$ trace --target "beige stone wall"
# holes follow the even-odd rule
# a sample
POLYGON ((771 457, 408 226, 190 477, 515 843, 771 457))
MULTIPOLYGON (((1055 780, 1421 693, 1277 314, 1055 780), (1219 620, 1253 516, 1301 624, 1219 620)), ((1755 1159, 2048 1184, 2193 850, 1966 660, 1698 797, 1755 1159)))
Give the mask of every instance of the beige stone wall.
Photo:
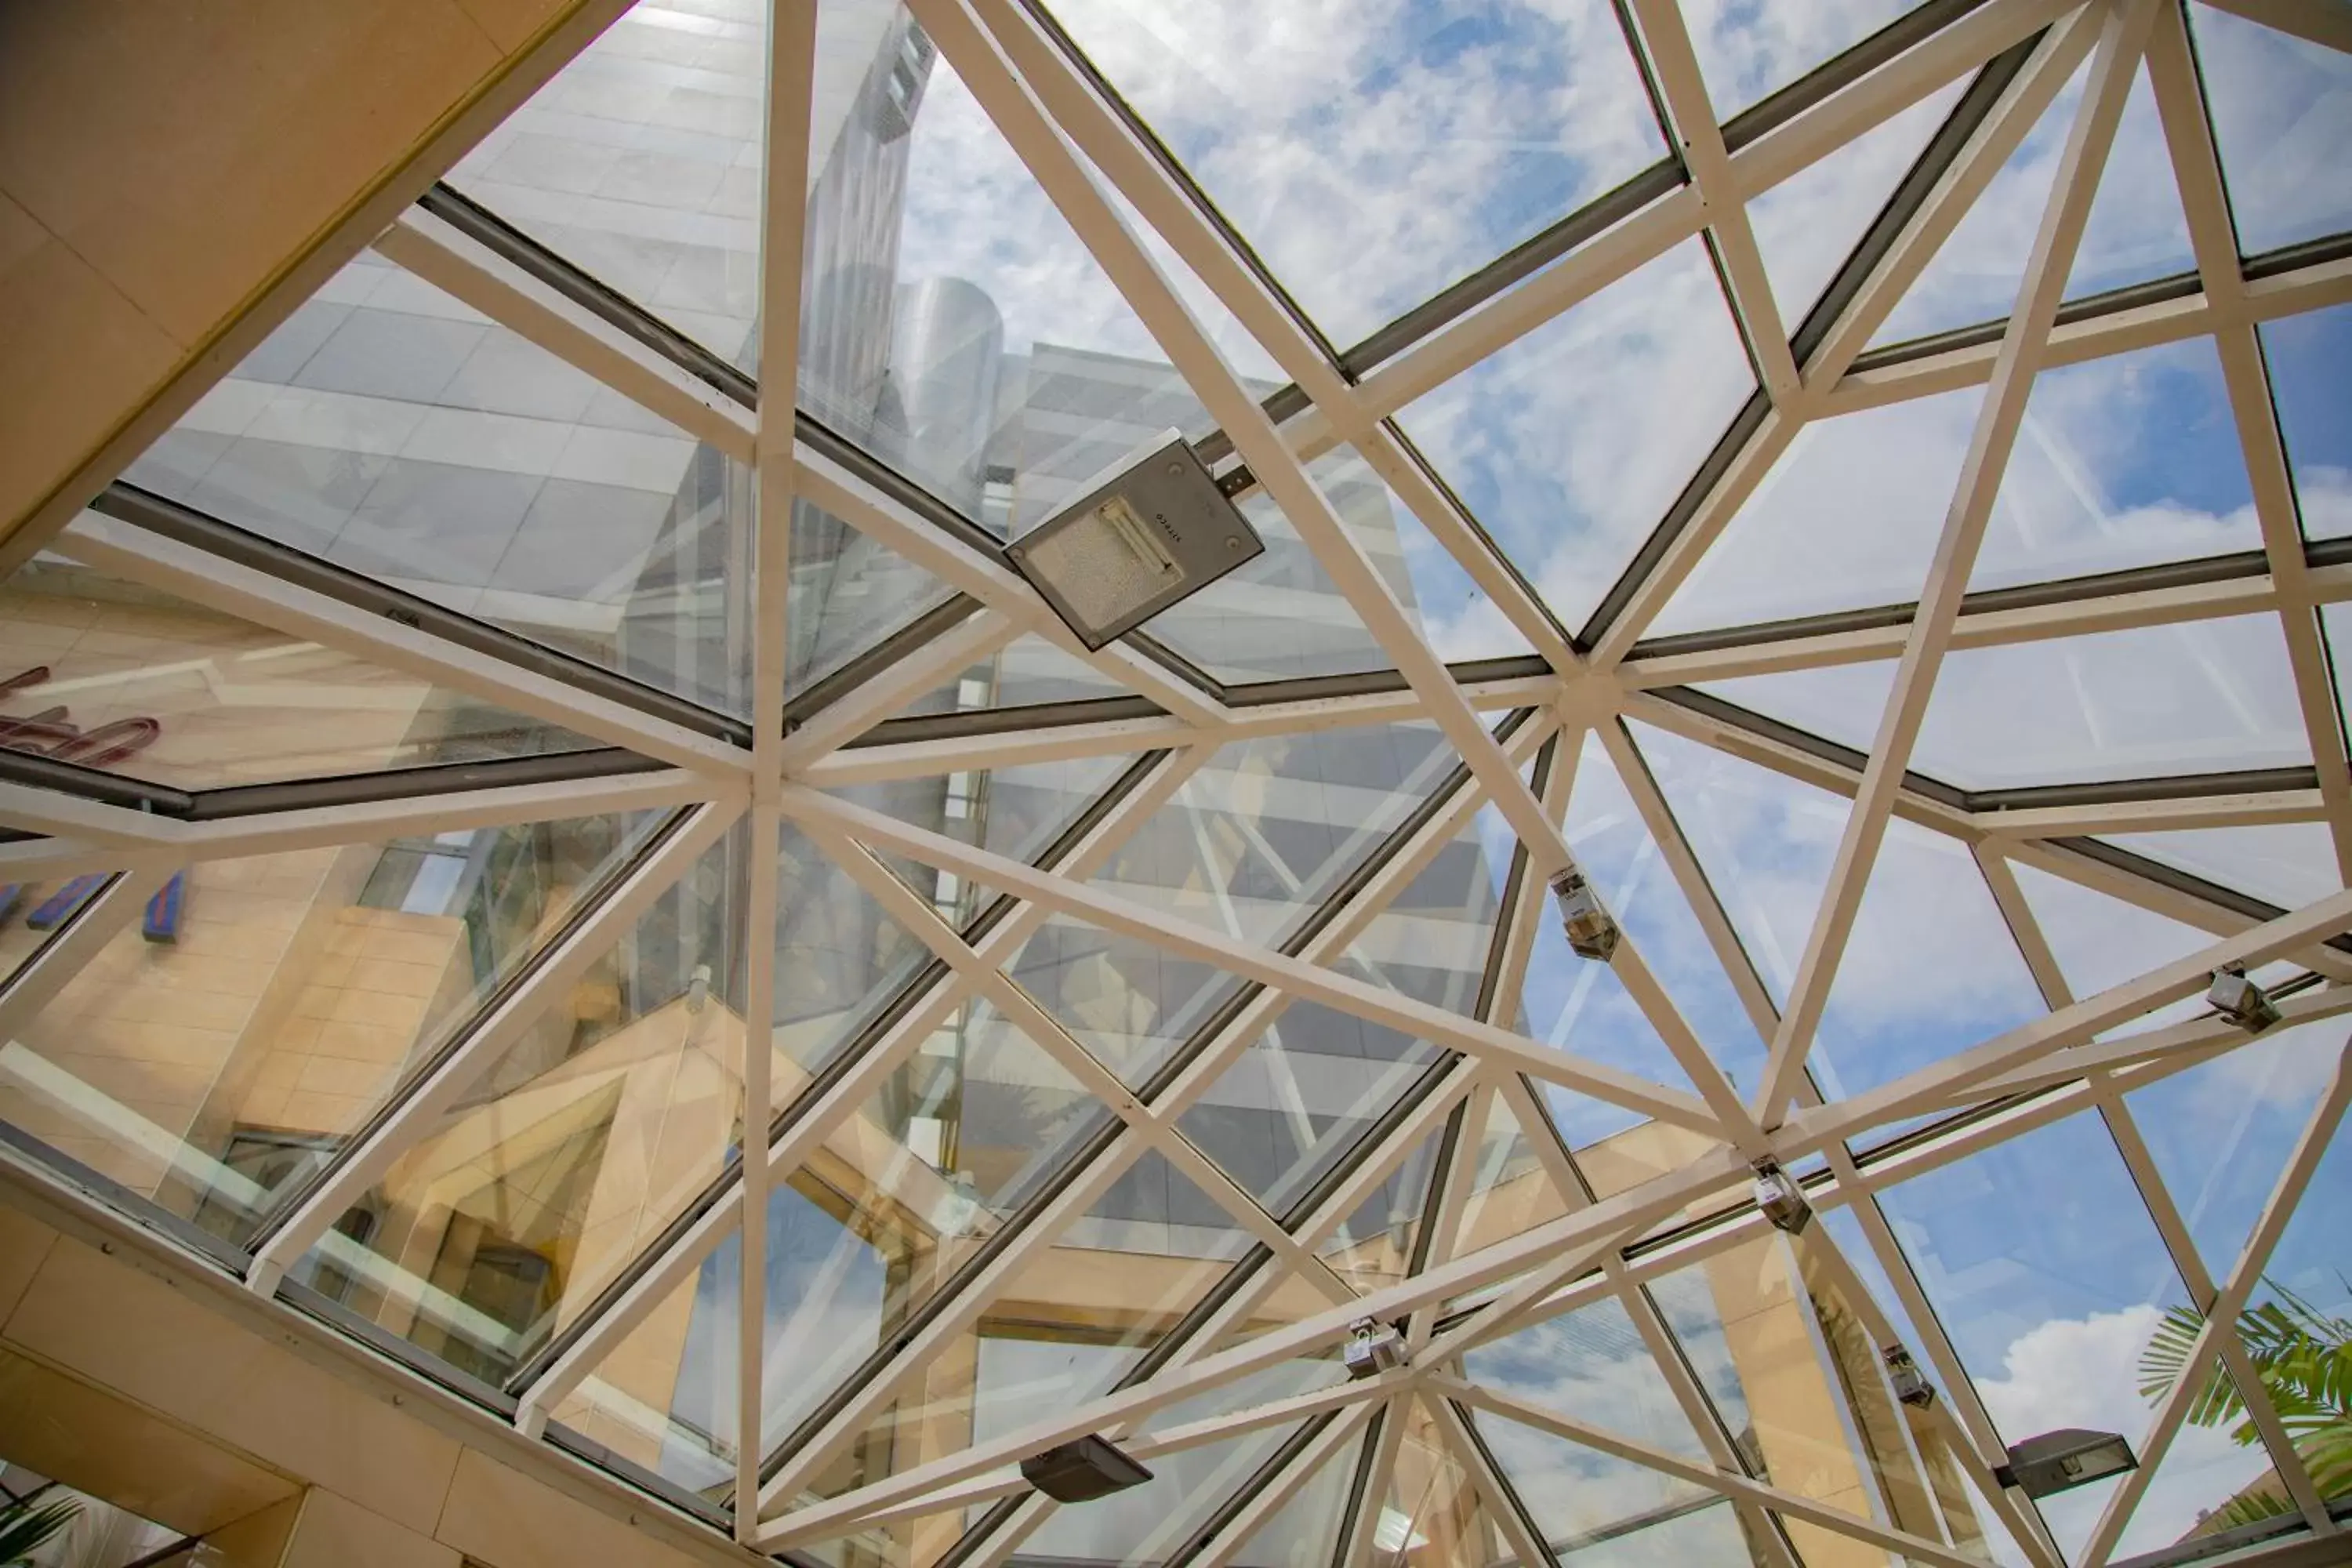
POLYGON ((0 386, 0 540, 204 352, 361 202, 423 152, 436 132, 488 94, 485 119, 494 120, 561 61, 517 70, 542 33, 578 7, 562 0, 257 0, 234 5, 90 0, 81 5, 0 6, 0 342, 9 343, 5 384, 0 386))

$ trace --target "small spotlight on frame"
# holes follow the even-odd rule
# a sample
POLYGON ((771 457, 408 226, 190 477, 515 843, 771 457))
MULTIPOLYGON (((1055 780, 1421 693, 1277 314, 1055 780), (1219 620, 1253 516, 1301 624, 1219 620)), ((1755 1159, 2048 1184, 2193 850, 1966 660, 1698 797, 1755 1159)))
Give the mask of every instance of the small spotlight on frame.
POLYGON ((1754 1178, 1752 1194, 1759 1209, 1775 1227, 1791 1236, 1802 1233, 1813 1217, 1813 1211, 1800 1184, 1776 1161, 1766 1159, 1753 1162, 1754 1178))
POLYGON ((1580 957, 1603 963, 1611 961, 1620 938, 1619 928, 1581 871, 1572 867, 1554 877, 1549 883, 1559 905, 1565 932, 1571 951, 1580 957))
POLYGON ((1098 649, 1264 552, 1265 545, 1181 434, 1172 428, 1087 485, 1075 501, 1007 546, 1006 558, 1039 592, 1089 650, 1098 649))
POLYGON ((2249 1034, 2259 1034, 2280 1021, 2282 1016, 2268 992, 2247 976, 2243 963, 2224 965, 2213 971, 2206 1000, 2228 1021, 2249 1034))
POLYGON ((1893 1390, 1900 1403, 1923 1410, 1933 1407, 1937 1392, 1904 1346, 1897 1342, 1883 1347, 1883 1358, 1893 1390))
POLYGON ((1342 1350, 1342 1360, 1352 1380, 1374 1376, 1405 1364, 1405 1352, 1402 1335, 1395 1327, 1367 1316, 1353 1322, 1342 1350))
POLYGON ((2003 1487, 2015 1486, 2037 1500, 2135 1469, 2138 1462, 2126 1439, 2119 1434, 2067 1427, 2036 1436, 2009 1447, 2009 1464, 1996 1468, 1994 1477, 2003 1487))

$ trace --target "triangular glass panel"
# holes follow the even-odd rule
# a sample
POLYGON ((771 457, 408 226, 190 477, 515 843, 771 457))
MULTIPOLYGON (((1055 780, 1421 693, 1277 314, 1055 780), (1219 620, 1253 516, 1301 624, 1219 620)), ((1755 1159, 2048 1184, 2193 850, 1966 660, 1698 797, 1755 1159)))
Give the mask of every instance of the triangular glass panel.
POLYGON ((2200 338, 2043 371, 2036 378, 1969 584, 1973 591, 2263 548, 2242 454, 2217 352, 2210 339, 2200 338))
MULTIPOLYGON (((760 154, 766 98, 767 12, 756 5, 709 5, 687 11, 648 4, 632 6, 467 153, 447 176, 448 183, 567 259, 729 360, 749 362, 760 279, 761 174, 760 154)), ((869 35, 856 52, 842 18, 827 14, 813 119, 814 163, 844 135, 872 142, 876 133, 852 117, 851 97, 865 103, 875 92, 859 82, 882 41, 869 35)))
POLYGON ((1694 689, 1851 750, 1859 756, 1872 750, 1898 667, 1889 659, 1867 662, 1789 668, 1762 674, 1692 683, 1694 689))
MULTIPOLYGON (((957 1278, 973 1253, 1108 1121, 1108 1112, 1034 1046, 975 1003, 969 1025, 928 1040, 872 1100, 780 1184, 770 1205, 769 1345, 763 1405, 764 1447, 772 1452, 836 1387, 957 1278)), ((968 1330, 940 1358, 916 1402, 928 1406, 952 1404, 969 1419, 974 1334, 968 1330)), ((1057 1240, 1014 1273, 1003 1296, 1024 1300, 1057 1258, 1066 1287, 1086 1270, 1069 1262, 1057 1240)), ((1130 1280, 1141 1289, 1169 1284, 1156 1274, 1130 1280)), ((917 1415, 904 1402, 881 1426, 917 1415)))
POLYGON ((1533 649, 1526 637, 1412 510, 1391 499, 1395 549, 1401 563, 1393 568, 1377 547, 1377 538, 1359 534, 1427 640, 1442 658, 1454 662, 1529 656, 1533 649))
MULTIPOLYGON (((1550 1547, 1563 1562, 1577 1561, 1590 1552, 1595 1563, 1629 1552, 1643 1554, 1667 1546, 1694 1546, 1688 1528, 1675 1530, 1673 1522, 1695 1516, 1709 1516, 1717 1528, 1706 1532, 1712 1538, 1729 1526, 1726 1546, 1738 1541, 1738 1525, 1730 1504, 1705 1487, 1490 1412, 1475 1415, 1478 1433, 1550 1547), (1613 1544, 1613 1552, 1591 1551, 1613 1544)), ((1710 1554, 1696 1558, 1671 1556, 1651 1560, 1737 1564, 1742 1557, 1710 1554)))
POLYGON ((2242 250, 2250 256, 2352 228, 2352 185, 2347 185, 2341 163, 2326 152, 2352 139, 2352 57, 2202 3, 2189 6, 2204 89, 2242 250))
MULTIPOLYGON (((2259 1365, 2270 1363, 2264 1381, 2282 1407, 2300 1405, 2294 1392, 2298 1384, 2308 1393, 2310 1371, 2278 1364, 2317 1342, 2331 1345, 2339 1359, 2347 1338, 2345 1321, 2352 1318, 2352 1267, 2339 1226, 2345 1194, 2352 1190, 2352 1131, 2340 1121, 2250 1298, 2252 1312, 2263 1321, 2248 1344, 2259 1365)), ((2307 1458, 2323 1466, 2322 1484, 2334 1497, 2342 1495, 2341 1448, 2331 1461, 2322 1454, 2306 1450, 2307 1458)), ((2289 1423, 2311 1444, 2311 1425, 2306 1420, 2289 1423)), ((2305 1049, 2317 1054, 2331 1045, 2325 1035, 2305 1049)), ((2242 1259, 2233 1255, 2221 1268, 2233 1270, 2242 1259)))
POLYGON ((1696 240, 1670 251, 1412 404, 1399 417, 1423 452, 1563 624, 1575 629, 1596 607, 1754 389, 1753 373, 1704 247, 1696 240), (1655 416, 1664 405, 1676 410, 1671 420, 1655 416))
POLYGON ((2303 531, 2309 538, 2332 538, 2352 532, 2352 409, 2342 395, 2341 366, 2352 351, 2352 305, 2341 305, 2263 324, 2259 330, 2272 385, 2273 398, 2291 469, 2303 531))
POLYGON ((1373 1520, 1372 1562, 1383 1568, 1439 1568, 1443 1565, 1505 1563, 1517 1561, 1509 1541, 1438 1421, 1422 1400, 1415 1399, 1392 1406, 1391 1420, 1402 1416, 1404 1426, 1387 1480, 1385 1497, 1373 1520))
POLYGON ((2310 764, 2311 756, 2278 617, 2260 615, 2108 632, 2040 642, 1957 649, 1944 659, 1910 763, 1917 771, 1965 789, 1992 789, 2310 764))
POLYGON ((1437 1059, 1438 1053, 1420 1038, 1313 1003, 1293 1003, 1180 1115, 1179 1127, 1243 1187, 1278 1215, 1352 1148, 1437 1059))
MULTIPOLYGON (((1927 266, 1876 333, 1874 343, 1895 342, 2007 316, 2012 309, 2089 73, 2087 61, 2057 97, 1927 266)), ((2135 75, 2069 276, 2064 295, 2073 299, 2194 268, 2186 224, 2145 65, 2135 75)))
MULTIPOLYGON (((1129 766, 1129 758, 1099 755, 995 769, 971 769, 847 786, 827 792, 845 801, 984 850, 1025 863, 1035 863, 1129 766)), ((994 900, 994 891, 970 879, 887 849, 871 851, 905 883, 926 899, 948 924, 961 931, 994 900)), ((798 836, 787 826, 788 845, 798 836)))
POLYGON ((1346 1524, 1348 1501, 1363 1458, 1364 1439, 1346 1445, 1318 1467, 1277 1510, 1247 1537, 1232 1561, 1241 1568, 1328 1568, 1335 1560, 1339 1536, 1346 1524))
MULTIPOLYGON (((1929 1515, 1931 1479, 1924 1471, 1885 1383, 1879 1350, 1811 1252, 1818 1238, 1767 1236, 1737 1246, 1653 1282, 1653 1297, 1749 1472, 1772 1485, 1854 1515, 1940 1539, 1943 1522, 1929 1515)), ((1807 1527, 1826 1548, 1838 1537, 1816 1525, 1807 1527)))
MULTIPOLYGON (((2011 863, 2021 890, 2068 987, 2077 999, 2088 997, 2210 945, 2217 937, 2120 899, 2025 864, 2011 863)), ((2193 1016, 2208 1010, 2200 992, 2127 1022, 2111 1033, 2132 1033, 2193 1016)))
POLYGON ((1154 1458, 1150 1481, 1083 1507, 1056 1509, 1023 1543, 1018 1561, 1130 1565, 1150 1568, 1176 1560, 1178 1552, 1244 1488, 1298 1427, 1297 1423, 1268 1427, 1154 1458))
POLYGON ((1455 1158, 1472 1161, 1465 1177, 1465 1198, 1449 1256, 1457 1257, 1519 1235, 1581 1205, 1581 1193, 1563 1194, 1531 1140, 1554 1138, 1550 1129, 1522 1126, 1507 1100, 1499 1095, 1492 1099, 1476 1148, 1457 1152, 1455 1158))
MULTIPOLYGON (((1851 1205, 1816 1212, 1823 1241, 1835 1248, 1858 1277, 1874 1303, 1885 1315, 1895 1334, 1924 1371, 1928 1364, 1921 1353, 1924 1342, 1910 1318, 1902 1295, 1895 1289, 1851 1205)), ((1811 1247, 1822 1242, 1808 1241, 1801 1244, 1811 1247)))
POLYGON ((749 471, 414 275, 368 252, 344 268, 126 471, 125 479, 223 521, 717 710, 748 712, 749 652, 740 645, 754 498, 749 471))
POLYGON ((1324 26, 1273 16, 1242 17, 1241 31, 1133 0, 1054 8, 1076 42, 1157 132, 1336 342, 1350 343, 1622 180, 1664 151, 1612 10, 1597 0, 1465 16, 1412 10, 1349 13, 1324 26))
POLYGON ((803 409, 992 531, 1014 536, 1049 513, 1076 486, 1172 425, 1199 435, 1208 424, 1183 380, 946 58, 903 11, 887 13, 856 0, 826 0, 819 14, 820 48, 831 30, 851 91, 819 95, 805 247, 798 400, 803 409))
MULTIPOLYGON (((2330 604, 2320 607, 2322 630, 2328 647, 2332 672, 2352 670, 2347 660, 2352 658, 2352 607, 2330 604)), ((2352 684, 2343 673, 2336 673, 2338 716, 2352 730, 2352 684)))
MULTIPOLYGON (((2325 1090, 2342 1042, 2343 1026, 2323 1023, 2273 1029, 2221 1056, 2130 1092, 2126 1102, 2210 1278, 2223 1280, 2235 1265, 2311 1112, 2325 1090)), ((2315 1189, 2314 1195, 2328 1203, 2341 1197, 2342 1187, 2315 1189)))
POLYGON ((883 910, 838 862, 788 821, 782 826, 775 936, 774 1039, 779 1059, 774 1081, 778 1104, 788 1104, 930 961, 929 950, 883 910))
POLYGON ((808 1541, 793 1548, 796 1556, 828 1568, 929 1568, 945 1560, 971 1531, 979 1527, 997 1504, 971 1504, 943 1508, 853 1530, 838 1537, 808 1541))
POLYGON ((1864 0, 1860 4, 1810 11, 1799 18, 1733 8, 1711 12, 1685 7, 1695 53, 1717 121, 1724 121, 1832 58, 1918 5, 1921 0, 1864 0))
POLYGON ((1208 1022, 1219 1003, 1238 987, 1233 977, 1209 964, 1165 952, 1148 942, 1057 915, 1051 916, 1005 967, 1006 973, 1087 1050, 1129 1086, 1139 1089, 1208 1022))
POLYGON ((2323 823, 2273 824, 2104 836, 2105 842, 2188 872, 2218 885, 2291 910, 2318 900, 2341 889, 2331 832, 2323 823))
MULTIPOLYGON (((708 1260, 663 1297, 549 1413, 550 1422, 621 1460, 715 1500, 731 1489, 735 1479, 740 1253, 740 1236, 730 1230, 708 1260)), ((835 1328, 845 1336, 854 1333, 858 1314, 853 1306, 873 1285, 854 1268, 845 1270, 836 1290, 835 1328)), ((772 1279, 786 1271, 772 1267, 772 1279)))
MULTIPOLYGON (((480 1006, 640 852, 663 815, 575 818, 191 864, 141 905, 97 915, 104 876, 16 884, 9 937, 42 941, 81 911, 124 923, 0 1048, 0 1118, 97 1173, 236 1246, 371 1120, 401 1086, 442 1055, 480 1006)), ((542 1027, 568 1035, 570 1018, 542 1027)))
POLYGON ((573 986, 489 1065, 289 1274, 482 1384, 503 1384, 555 1333, 577 1318, 713 1183, 736 1148, 742 1112, 739 887, 745 850, 740 826, 667 892, 573 986))
POLYGON ((1446 1133, 1444 1125, 1425 1136, 1318 1247, 1318 1255, 1360 1293, 1368 1293, 1404 1279, 1415 1255, 1429 1198, 1429 1187, 1446 1133))
MULTIPOLYGON (((1469 1352, 1464 1360, 1469 1381, 1683 1458, 1706 1462, 1706 1451, 1626 1308, 1614 1298, 1606 1298, 1487 1342, 1469 1352)), ((1526 1500, 1533 1497, 1507 1446, 1489 1430, 1487 1438, 1526 1500)), ((1591 1458, 1601 1467, 1622 1465, 1628 1483, 1643 1477, 1663 1483, 1666 1478, 1626 1462, 1606 1458, 1595 1450, 1591 1458)), ((1587 1471, 1594 1480, 1612 1472, 1587 1471)), ((1482 1431, 1490 1418, 1480 1416, 1482 1431)))
POLYGON ((1156 1151, 1150 1151, 1125 1170, 1086 1215, 1073 1220, 1061 1239, 1064 1246, 1079 1246, 1142 1258, 1238 1260, 1253 1243, 1241 1222, 1156 1151))
POLYGON ((2119 1562, 2197 1542, 2239 1526, 2292 1521, 2298 1511, 2255 1432, 2242 1415, 2237 1382, 2225 1368, 2215 1367, 2211 1375, 2231 1412, 2230 1417, 2213 1426, 2184 1422, 2154 1468, 2117 1540, 2114 1556, 2119 1562))
MULTIPOLYGON (((1144 631, 1226 685, 1390 669, 1394 665, 1283 511, 1259 489, 1240 501, 1240 510, 1265 544, 1265 551, 1144 624, 1144 631)), ((1416 573, 1443 574, 1453 561, 1423 532, 1421 553, 1410 553, 1403 528, 1411 515, 1361 458, 1344 446, 1310 462, 1307 474, 1409 611, 1416 607, 1416 573)))
POLYGON ((905 705, 897 716, 918 717, 1006 709, 1131 695, 1133 689, 1034 633, 1024 633, 1001 650, 962 669, 929 693, 905 705))
POLYGON ((1509 854, 1496 854, 1488 847, 1510 842, 1509 829, 1500 812, 1489 804, 1480 808, 1351 942, 1339 967, 1437 1007, 1468 1017, 1479 1001, 1510 863, 1509 854))
MULTIPOLYGON (((1273 1426, 1224 1441, 1176 1451, 1153 1460, 1154 1481, 1118 1497, 1143 1506, 1056 1510, 1055 1519, 1086 1520, 1088 1527, 1050 1538, 1061 1546, 1040 1551, 1037 1541, 1054 1528, 1053 1520, 1024 1546, 1031 1560, 1127 1563, 1140 1568, 1174 1560, 1176 1549, 1210 1523, 1214 1515, 1268 1464, 1300 1428, 1293 1424, 1273 1426), (1091 1521, 1103 1521, 1099 1534, 1091 1521)), ((1344 1381, 1344 1370, 1333 1360, 1301 1359, 1283 1363, 1156 1412, 1143 1424, 1146 1435, 1232 1414, 1344 1381)))
MULTIPOLYGON (((1770 288, 1784 326, 1792 335, 1965 90, 1956 81, 1748 201, 1748 212, 1770 288)), ((1766 25, 1759 18, 1747 24, 1760 33, 1766 25)))
POLYGON ((787 696, 803 691, 946 600, 952 593, 944 582, 830 513, 798 500, 793 504, 790 547, 791 571, 785 625, 788 640, 786 686, 787 696))
POLYGON ((1951 501, 1983 394, 1966 388, 1814 421, 1803 426, 1649 628, 1659 636, 1916 602, 1951 501))
MULTIPOLYGON (((2126 1165, 2095 1114, 2087 1112, 2032 1131, 1880 1191, 1880 1201, 2004 1442, 2064 1427, 2121 1433, 2140 1452, 2153 1419, 2153 1404, 2142 1392, 2144 1359, 2169 1309, 2184 1304, 2187 1296, 2126 1165)), ((2044 1515, 2070 1559, 2088 1536, 2112 1482, 2090 1484, 2042 1502, 2044 1515)))
POLYGON ((0 748, 183 790, 386 773, 408 768, 599 749, 603 742, 379 665, 89 568, 44 551, 0 585, 0 748))
POLYGON ((1847 800, 1679 736, 1634 721, 1628 726, 1748 952, 1777 1002, 1784 1002, 1811 933, 1851 806, 1847 800))
MULTIPOLYGON (((2034 382, 2021 437, 2002 478, 1969 584, 1977 591, 2262 547, 2242 455, 2212 342, 2200 338, 2045 371, 2034 382)), ((1843 416, 1806 426, 1654 624, 1659 635, 1914 602, 1920 596, 1981 407, 1981 392, 1971 387, 1843 416)))
MULTIPOLYGON (((817 1473, 804 1497, 827 1498, 1060 1415, 1118 1384, 1225 1275, 1247 1247, 1245 1238, 1209 1219, 1223 1213, 1156 1154, 1149 1154, 1119 1182, 1012 1268, 977 1319, 908 1372, 897 1388, 897 1402, 817 1473)), ((854 1366, 871 1342, 859 1341, 793 1385, 793 1404, 809 1410, 854 1366)), ((1291 1363, 1308 1385, 1341 1376, 1334 1363, 1291 1363)), ((883 1329, 896 1331, 906 1310, 894 1293, 884 1304, 883 1329)), ((772 1449, 795 1425, 772 1416, 767 1425, 772 1449)), ((1296 1380, 1267 1397, 1297 1390, 1296 1380)))
POLYGON ((1596 882, 1612 913, 1719 1068, 1743 1093, 1759 1087, 1766 1052, 1756 1029, 1610 753, 1597 734, 1587 733, 1579 759, 1564 830, 1579 863, 1596 882))
MULTIPOLYGON (((1573 1058, 1600 1062, 1672 1089, 1695 1093, 1690 1080, 1611 964, 1580 959, 1570 951, 1564 931, 1550 908, 1537 910, 1534 942, 1517 1011, 1522 1032, 1538 1044, 1573 1058)), ((1644 1121, 1642 1112, 1548 1081, 1540 1089, 1564 1143, 1580 1150, 1644 1121)), ((1605 902, 1620 889, 1603 881, 1599 889, 1605 902)))
POLYGON ((1902 819, 1893 819, 1874 863, 1806 1064, 1824 1095, 1838 1099, 1873 1089, 2043 1014, 2046 1005, 1969 848, 1951 838, 1902 819))
POLYGON ((1458 764, 1454 753, 1433 725, 1417 722, 1331 730, 1228 743, 1113 857, 1094 885, 1160 911, 1252 942, 1272 943, 1292 930, 1381 845, 1458 764))

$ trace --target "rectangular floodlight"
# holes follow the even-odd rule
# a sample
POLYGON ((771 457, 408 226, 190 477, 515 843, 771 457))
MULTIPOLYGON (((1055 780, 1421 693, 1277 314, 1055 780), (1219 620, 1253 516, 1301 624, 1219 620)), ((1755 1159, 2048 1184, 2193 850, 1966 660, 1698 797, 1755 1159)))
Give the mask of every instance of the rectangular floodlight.
POLYGON ((2014 1486, 2039 1499, 2137 1468, 2138 1463, 2124 1436, 2069 1427, 2029 1437, 2008 1448, 2009 1464, 1995 1468, 1995 1479, 2004 1487, 2014 1486))
POLYGON ((1097 1435, 1087 1435, 1024 1459, 1020 1466, 1024 1479, 1038 1490, 1062 1503, 1088 1501, 1151 1480, 1153 1473, 1097 1435))
POLYGON ((1006 555, 1090 650, 1097 649, 1263 552, 1265 546, 1180 433, 1171 428, 1143 451, 1093 480, 1076 501, 1008 546, 1006 555))

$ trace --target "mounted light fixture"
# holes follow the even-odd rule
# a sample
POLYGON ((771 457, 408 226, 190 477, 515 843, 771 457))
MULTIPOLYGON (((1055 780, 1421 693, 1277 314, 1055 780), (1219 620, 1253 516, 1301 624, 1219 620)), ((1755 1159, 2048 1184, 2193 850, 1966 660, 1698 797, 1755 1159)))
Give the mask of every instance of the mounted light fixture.
POLYGON ((1342 1348, 1342 1359, 1351 1378, 1363 1379, 1402 1366, 1405 1357, 1402 1337, 1395 1327, 1368 1316, 1355 1321, 1350 1326, 1349 1338, 1342 1348))
POLYGON ((2281 1020, 2279 1010, 2266 991, 2246 975, 2243 963, 2226 964, 2213 971, 2206 999, 2231 1023, 2250 1034, 2259 1034, 2281 1020))
POLYGON ((2038 1499, 2135 1469, 2138 1463, 2126 1439, 2118 1434, 2067 1427, 2036 1436, 2008 1447, 2009 1464, 1995 1468, 1995 1479, 2004 1487, 2016 1487, 2038 1499))
POLYGON ((1007 557, 1089 649, 1099 649, 1138 625, 1173 605, 1264 551, 1264 544, 1180 433, 1171 428, 1142 450, 1088 482, 1076 500, 1006 547, 1007 557))
POLYGON ((1061 1503, 1085 1502, 1145 1483, 1152 1479, 1152 1472, 1099 1436, 1089 1434, 1022 1460, 1021 1474, 1035 1489, 1061 1503))
POLYGON ((1774 1160, 1768 1158, 1753 1162, 1755 1176, 1752 1192, 1757 1206, 1775 1227, 1790 1235, 1801 1234, 1810 1223, 1814 1213, 1800 1184, 1774 1160))
POLYGON ((1904 1345, 1896 1342, 1883 1347, 1883 1358, 1892 1386, 1899 1402, 1923 1410, 1932 1407, 1937 1396, 1937 1390, 1918 1367, 1904 1345))
POLYGON ((1580 957, 1604 963, 1610 960, 1620 939, 1620 930, 1580 870, 1571 867, 1552 878, 1550 885, 1559 906, 1562 921, 1570 949, 1580 957))

